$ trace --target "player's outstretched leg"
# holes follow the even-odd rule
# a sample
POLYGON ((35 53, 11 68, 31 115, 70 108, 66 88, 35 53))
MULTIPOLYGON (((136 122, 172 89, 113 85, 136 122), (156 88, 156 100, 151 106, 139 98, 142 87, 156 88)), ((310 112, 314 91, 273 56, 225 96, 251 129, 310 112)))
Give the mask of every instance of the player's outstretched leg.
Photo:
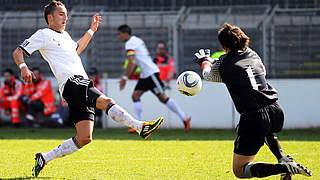
POLYGON ((145 139, 149 137, 151 134, 153 132, 159 128, 162 123, 163 123, 164 119, 161 117, 154 121, 146 122, 138 121, 133 118, 129 113, 118 105, 114 104, 111 104, 109 108, 106 111, 110 118, 119 123, 125 125, 134 129, 138 132, 141 137, 145 139))
MULTIPOLYGON (((280 144, 276 135, 276 133, 271 133, 265 137, 265 142, 267 146, 268 146, 270 150, 277 159, 279 163, 281 163, 280 159, 286 159, 286 157, 283 152, 280 144)), ((292 175, 289 173, 285 174, 281 174, 280 176, 280 180, 291 180, 292 175)))
POLYGON ((242 178, 249 178, 256 177, 261 178, 279 174, 292 174, 290 175, 300 174, 306 176, 310 176, 312 175, 310 171, 306 168, 294 162, 289 162, 274 164, 267 163, 261 162, 249 162, 243 166, 243 175, 240 173, 236 174, 237 177, 242 178))
POLYGON ((176 113, 183 122, 184 126, 184 131, 187 132, 190 130, 190 125, 191 117, 187 117, 186 115, 175 101, 171 98, 170 98, 164 94, 159 94, 161 95, 158 95, 159 100, 167 106, 167 108, 171 110, 172 112, 176 113))
POLYGON ((65 141, 60 145, 51 151, 47 153, 36 153, 35 156, 35 165, 32 170, 33 170, 33 176, 38 177, 38 176, 40 172, 48 162, 58 157, 61 157, 75 152, 80 149, 79 148, 74 142, 74 139, 76 138, 71 138, 65 141))
POLYGON ((165 104, 168 108, 169 109, 173 112, 176 113, 183 122, 184 124, 184 131, 187 132, 190 130, 190 125, 191 117, 187 117, 186 115, 178 105, 172 98, 167 98, 166 102, 164 102, 165 104))
POLYGON ((75 121, 76 135, 76 136, 65 141, 57 147, 50 151, 51 152, 43 153, 37 153, 36 156, 35 161, 35 165, 33 169, 33 174, 36 178, 38 176, 40 172, 47 163, 52 160, 61 157, 71 154, 77 151, 84 146, 88 144, 92 141, 92 136, 94 124, 95 123, 91 120, 83 120, 79 121, 75 121))
POLYGON ((296 163, 292 160, 282 160, 288 162, 277 163, 279 164, 273 164, 262 162, 252 162, 254 159, 255 155, 249 156, 240 155, 235 153, 234 152, 233 165, 233 171, 236 177, 241 178, 249 178, 256 177, 260 178, 281 174, 290 174, 292 175, 297 174, 301 174, 307 176, 311 176, 311 172, 303 166, 296 163))
POLYGON ((142 126, 142 128, 139 134, 142 138, 146 139, 150 136, 152 132, 158 129, 161 124, 162 124, 164 120, 163 117, 161 117, 156 120, 148 122, 144 122, 142 126))
MULTIPOLYGON (((289 155, 285 156, 279 160, 279 163, 282 164, 286 165, 287 169, 288 169, 289 173, 286 173, 290 175, 290 179, 292 175, 299 174, 310 177, 311 175, 312 177, 312 172, 308 169, 302 165, 295 162, 293 158, 289 155)), ((281 176, 282 180, 284 178, 289 178, 288 176, 281 176)))
POLYGON ((42 154, 43 153, 36 153, 35 156, 35 164, 32 170, 33 174, 31 174, 35 177, 39 177, 38 176, 40 172, 44 167, 46 164, 45 160, 42 154))
POLYGON ((157 120, 149 122, 145 122, 139 121, 135 119, 124 109, 115 103, 113 99, 109 98, 104 95, 100 95, 96 100, 96 107, 99 109, 104 110, 109 117, 115 121, 126 126, 134 129, 138 132, 141 137, 145 138, 145 139, 151 135, 151 133, 158 129, 163 122, 164 120, 162 117, 157 119, 157 120))
POLYGON ((289 155, 286 156, 284 155, 280 144, 275 133, 273 133, 265 137, 265 142, 268 146, 271 151, 275 156, 280 164, 288 164, 289 172, 290 173, 282 174, 281 175, 280 180, 291 180, 293 175, 296 174, 302 174, 308 176, 310 175, 311 177, 311 171, 299 164, 295 163, 293 158, 289 155))

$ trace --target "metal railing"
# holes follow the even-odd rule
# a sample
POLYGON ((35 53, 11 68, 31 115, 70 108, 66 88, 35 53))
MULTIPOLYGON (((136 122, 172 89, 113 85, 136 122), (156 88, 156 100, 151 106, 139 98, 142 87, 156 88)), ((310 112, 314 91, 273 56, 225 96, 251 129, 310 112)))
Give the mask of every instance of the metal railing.
MULTIPOLYGON (((178 72, 197 68, 192 62, 194 52, 201 48, 210 48, 214 51, 219 49, 219 44, 217 40, 217 30, 223 22, 228 22, 240 26, 251 38, 252 48, 257 51, 265 63, 270 78, 320 78, 320 37, 319 33, 320 29, 320 8, 296 9, 280 8, 280 6, 272 7, 268 5, 254 6, 242 6, 198 7, 183 7, 178 10, 160 11, 109 12, 100 10, 104 20, 87 49, 81 56, 86 68, 96 66, 100 72, 108 73, 110 78, 116 78, 120 76, 122 71, 122 63, 125 58, 124 45, 116 39, 116 28, 122 24, 129 24, 133 29, 133 33, 144 40, 152 55, 155 55, 155 44, 160 40, 168 42, 170 54, 177 60, 178 72)), ((6 67, 15 67, 11 55, 13 49, 38 29, 46 26, 42 12, 38 11, 31 11, 17 12, 7 11, 0 15, 0 71, 6 67)), ((75 8, 70 11, 67 30, 75 40, 79 39, 90 26, 90 16, 97 12, 80 11, 75 8)), ((40 66, 47 75, 51 74, 50 70, 37 52, 36 53, 26 60, 33 66, 40 66)))
MULTIPOLYGON (((156 11, 179 10, 183 6, 189 7, 200 6, 227 6, 250 5, 260 5, 267 4, 273 6, 278 4, 280 8, 320 8, 320 2, 317 0, 239 0, 235 1, 229 0, 228 1, 224 0, 114 0, 110 1, 104 0, 61 0, 66 4, 68 8, 73 9, 73 8, 80 9, 83 11, 94 11, 98 9, 103 9, 109 11, 139 11, 143 10, 150 11, 156 11)), ((44 5, 50 1, 26 0, 0 0, 0 10, 42 10, 44 5)))

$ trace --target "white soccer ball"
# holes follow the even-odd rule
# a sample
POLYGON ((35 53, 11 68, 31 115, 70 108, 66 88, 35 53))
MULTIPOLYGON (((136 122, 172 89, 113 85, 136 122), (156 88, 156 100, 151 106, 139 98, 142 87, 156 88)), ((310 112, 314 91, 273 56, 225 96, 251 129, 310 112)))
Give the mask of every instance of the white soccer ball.
POLYGON ((201 90, 202 86, 202 82, 201 78, 196 72, 190 71, 186 71, 182 73, 181 73, 177 79, 176 83, 178 91, 182 94, 186 95, 187 96, 193 96, 199 92, 201 90))

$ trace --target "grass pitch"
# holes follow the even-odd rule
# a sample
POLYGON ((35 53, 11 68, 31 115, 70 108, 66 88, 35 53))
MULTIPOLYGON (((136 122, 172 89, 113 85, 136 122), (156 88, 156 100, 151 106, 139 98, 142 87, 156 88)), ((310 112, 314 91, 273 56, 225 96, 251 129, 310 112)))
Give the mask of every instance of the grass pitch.
MULTIPOLYGON (((125 129, 95 129, 93 142, 79 151, 69 156, 51 161, 40 174, 39 179, 143 179, 219 179, 223 180, 236 179, 233 174, 231 167, 232 160, 233 140, 236 134, 231 130, 193 129, 188 133, 184 133, 181 129, 162 129, 157 132, 148 140, 144 140, 135 134, 128 134, 125 129)), ((0 179, 8 180, 15 179, 32 179, 31 170, 34 163, 33 157, 35 152, 46 152, 57 146, 63 141, 74 135, 74 129, 20 129, 0 128, 0 179)), ((320 153, 320 129, 307 129, 305 130, 286 130, 279 134, 279 138, 286 153, 290 154, 299 162, 311 169, 314 175, 313 177, 309 178, 297 175, 293 178, 301 180, 306 179, 320 179, 319 173, 320 171, 319 161, 320 153)), ((276 162, 276 160, 264 145, 255 161, 276 162)), ((271 180, 280 178, 279 176, 273 176, 265 179, 271 180)))

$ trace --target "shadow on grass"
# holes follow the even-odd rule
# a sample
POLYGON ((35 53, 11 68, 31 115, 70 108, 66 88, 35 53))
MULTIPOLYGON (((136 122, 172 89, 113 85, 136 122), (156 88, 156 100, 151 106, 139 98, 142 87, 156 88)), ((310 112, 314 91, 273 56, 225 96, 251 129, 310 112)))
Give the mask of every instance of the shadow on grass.
POLYGON ((53 179, 49 177, 39 177, 37 178, 30 176, 26 177, 21 177, 7 178, 1 178, 0 176, 0 180, 21 180, 36 179, 53 179))
MULTIPOLYGON (((233 140, 236 136, 236 132, 232 129, 191 129, 190 132, 186 133, 181 129, 161 129, 154 133, 150 140, 204 140, 233 140)), ((26 129, 22 128, 18 129, 12 128, 0 128, 0 140, 3 139, 60 139, 64 140, 75 135, 75 128, 50 129, 46 128, 36 129, 26 129)), ((314 128, 312 129, 300 129, 284 130, 280 133, 278 133, 279 140, 294 141, 320 141, 320 128, 314 128)), ((120 128, 100 129, 96 128, 94 131, 94 139, 105 140, 144 140, 138 136, 137 133, 129 134, 126 129, 120 128)))

